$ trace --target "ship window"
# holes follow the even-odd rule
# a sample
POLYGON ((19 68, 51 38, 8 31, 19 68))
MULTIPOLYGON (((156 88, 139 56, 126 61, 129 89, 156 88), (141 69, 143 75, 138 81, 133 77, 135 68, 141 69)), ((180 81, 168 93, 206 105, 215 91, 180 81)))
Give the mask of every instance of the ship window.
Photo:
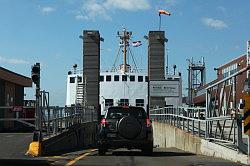
POLYGON ((77 77, 77 82, 81 83, 82 81, 82 77, 80 76, 77 77))
POLYGON ((144 99, 136 99, 136 106, 138 106, 143 107, 144 105, 144 99))
POLYGON ((143 82, 143 76, 138 76, 138 82, 143 82))
POLYGON ((122 75, 122 81, 127 81, 127 75, 122 75))
POLYGON ((113 99, 105 99, 105 106, 109 107, 112 106, 113 106, 113 99))
POLYGON ((149 76, 145 76, 145 82, 149 82, 148 77, 149 76))
POLYGON ((133 82, 135 81, 135 76, 133 75, 130 76, 130 81, 133 82))
POLYGON ((119 81, 119 75, 115 75, 114 77, 114 81, 119 81))
POLYGON ((100 78, 100 82, 103 82, 104 80, 104 76, 101 75, 100 78))
POLYGON ((119 104, 117 105, 122 106, 126 106, 124 105, 129 106, 129 99, 120 99, 119 104))
POLYGON ((111 75, 107 75, 106 77, 106 81, 111 81, 111 75))
POLYGON ((75 77, 70 77, 70 83, 75 83, 75 77))

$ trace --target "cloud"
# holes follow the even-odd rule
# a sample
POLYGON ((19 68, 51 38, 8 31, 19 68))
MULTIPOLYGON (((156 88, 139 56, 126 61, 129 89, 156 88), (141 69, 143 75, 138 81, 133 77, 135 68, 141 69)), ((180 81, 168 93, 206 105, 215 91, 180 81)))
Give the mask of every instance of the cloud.
POLYGON ((93 20, 97 17, 99 17, 105 20, 111 20, 111 18, 107 12, 108 12, 106 8, 104 7, 103 3, 98 2, 95 0, 86 0, 88 1, 84 2, 81 8, 80 14, 76 15, 75 18, 79 20, 83 19, 86 20, 93 20))
POLYGON ((30 62, 21 59, 9 58, 7 58, 0 56, 0 62, 2 63, 15 64, 13 65, 22 64, 27 64, 30 62))
POLYGON ((81 14, 79 14, 75 16, 75 19, 80 20, 87 20, 88 18, 88 17, 81 14))
POLYGON ((52 12, 56 10, 55 8, 48 6, 47 7, 43 7, 41 8, 41 12, 47 14, 52 12))
POLYGON ((136 0, 136 4, 134 0, 106 0, 106 3, 105 1, 104 6, 108 9, 120 9, 130 11, 145 10, 150 8, 150 3, 149 5, 148 1, 144 0, 136 0))
POLYGON ((221 6, 217 7, 217 9, 223 13, 224 14, 225 14, 227 10, 226 9, 225 7, 221 6))
POLYGON ((202 20, 203 24, 204 24, 209 27, 217 29, 223 29, 228 27, 228 25, 224 22, 220 20, 211 18, 202 18, 202 20))
POLYGON ((83 2, 81 9, 76 13, 75 18, 78 20, 94 20, 97 18, 103 19, 106 20, 112 20, 112 17, 110 16, 110 12, 114 12, 114 11, 119 9, 120 10, 131 11, 146 10, 150 8, 150 5, 148 1, 146 0, 137 0, 135 4, 134 0, 102 0, 104 1, 96 0, 87 0, 83 2))
POLYGON ((172 7, 177 5, 177 0, 165 0, 164 2, 166 7, 172 7))

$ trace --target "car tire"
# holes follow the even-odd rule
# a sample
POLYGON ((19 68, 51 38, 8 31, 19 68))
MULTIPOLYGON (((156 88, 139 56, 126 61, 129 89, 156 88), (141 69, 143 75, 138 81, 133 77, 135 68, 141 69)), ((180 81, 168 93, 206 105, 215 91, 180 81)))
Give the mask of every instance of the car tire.
POLYGON ((147 144, 143 147, 146 147, 142 149, 142 153, 147 156, 152 156, 153 152, 153 143, 148 143, 150 144, 147 144))
POLYGON ((98 150, 98 155, 101 156, 105 155, 106 151, 107 150, 102 147, 99 147, 98 150))

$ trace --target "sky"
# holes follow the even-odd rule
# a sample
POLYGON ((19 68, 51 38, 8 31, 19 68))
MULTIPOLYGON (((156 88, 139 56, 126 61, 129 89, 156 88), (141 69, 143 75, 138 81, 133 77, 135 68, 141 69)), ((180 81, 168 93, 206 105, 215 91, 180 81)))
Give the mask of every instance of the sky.
MULTIPOLYGON (((170 73, 173 72, 172 66, 177 64, 177 70, 182 73, 183 79, 183 94, 186 95, 187 81, 187 70, 188 66, 187 59, 193 58, 197 61, 204 57, 206 65, 206 74, 207 82, 213 81, 216 77, 216 73, 213 69, 245 53, 247 40, 250 40, 250 19, 249 0, 208 0, 210 1, 201 0, 88 0, 0 0, 0 66, 23 75, 30 77, 31 73, 31 66, 37 62, 41 63, 41 89, 50 92, 50 104, 64 106, 66 99, 66 82, 67 72, 72 69, 72 65, 76 63, 81 70, 82 66, 82 41, 79 37, 83 30, 99 30, 101 37, 105 38, 101 45, 101 69, 111 69, 118 50, 118 43, 117 32, 124 27, 133 32, 133 36, 132 40, 142 40, 142 46, 131 49, 140 68, 146 69, 147 65, 147 41, 142 37, 150 31, 159 30, 159 22, 158 9, 168 10, 172 15, 162 15, 161 30, 164 30, 168 41, 166 47, 166 51, 168 56, 170 73)), ((34 99, 34 86, 25 90, 25 99, 34 99)))

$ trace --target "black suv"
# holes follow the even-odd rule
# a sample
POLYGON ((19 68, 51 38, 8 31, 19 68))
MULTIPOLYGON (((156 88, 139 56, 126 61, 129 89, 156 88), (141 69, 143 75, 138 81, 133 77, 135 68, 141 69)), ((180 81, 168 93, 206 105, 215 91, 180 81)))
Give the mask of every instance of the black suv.
POLYGON ((132 149, 141 149, 145 155, 151 155, 153 150, 153 131, 150 119, 147 116, 145 110, 141 107, 136 107, 128 106, 120 107, 110 107, 107 111, 104 117, 101 121, 99 133, 98 144, 98 151, 99 155, 105 155, 105 152, 109 149, 125 148, 132 149))

